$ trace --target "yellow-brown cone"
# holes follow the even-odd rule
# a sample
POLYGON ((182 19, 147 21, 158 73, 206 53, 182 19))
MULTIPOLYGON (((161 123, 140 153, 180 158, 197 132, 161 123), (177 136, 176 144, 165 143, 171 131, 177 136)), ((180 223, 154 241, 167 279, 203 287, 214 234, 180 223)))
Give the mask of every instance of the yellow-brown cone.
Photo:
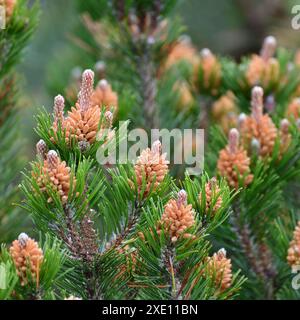
MULTIPOLYGON (((82 82, 80 91, 78 97, 78 103, 68 111, 68 117, 63 117, 63 104, 61 95, 55 98, 54 109, 54 121, 53 125, 54 135, 51 140, 55 142, 57 138, 58 123, 60 123, 62 128, 65 132, 65 136, 66 142, 70 144, 73 140, 78 143, 85 142, 91 144, 95 142, 97 137, 97 132, 102 129, 107 128, 107 121, 101 121, 102 116, 102 104, 101 106, 93 104, 94 103, 93 96, 93 89, 94 73, 90 70, 85 70, 82 76, 82 82), (100 128, 100 121, 102 126, 100 128)), ((111 121, 108 125, 111 126, 111 121)))
POLYGON ((38 287, 39 283, 39 275, 41 266, 43 259, 43 252, 39 247, 37 242, 30 238, 24 233, 19 235, 18 240, 13 241, 12 245, 10 248, 10 253, 14 262, 22 287, 28 283, 29 279, 27 277, 27 273, 31 274, 31 277, 36 283, 38 287))
POLYGON ((231 260, 226 257, 226 253, 225 249, 220 249, 218 252, 213 254, 213 256, 208 258, 207 261, 206 272, 206 276, 210 277, 214 281, 215 285, 219 288, 221 292, 227 289, 231 286, 232 282, 232 267, 231 260))
POLYGON ((91 97, 91 105, 93 106, 97 106, 101 108, 103 108, 103 107, 108 111, 112 109, 113 108, 115 114, 117 112, 118 106, 118 98, 117 93, 113 91, 110 84, 104 79, 98 83, 98 84, 91 97))
MULTIPOLYGON (((212 178, 210 181, 205 184, 205 195, 206 213, 211 212, 212 216, 213 215, 221 208, 223 200, 221 194, 220 196, 220 191, 221 191, 215 178, 212 178)), ((202 198, 202 193, 200 193, 199 196, 199 201, 201 204, 202 198)))
POLYGON ((183 110, 185 109, 189 109, 195 102, 195 100, 192 94, 191 89, 189 85, 186 81, 176 81, 173 87, 173 91, 178 94, 178 99, 177 104, 179 109, 183 110))
POLYGON ((73 139, 78 142, 82 141, 86 141, 92 144, 96 139, 98 129, 98 125, 100 121, 101 115, 101 109, 97 106, 89 107, 88 111, 82 112, 79 104, 76 104, 76 107, 72 107, 68 113, 68 117, 63 121, 63 127, 66 131, 66 142, 70 144, 73 139))
POLYGON ((212 90, 213 95, 215 90, 219 85, 221 80, 221 67, 216 57, 210 50, 206 48, 201 51, 201 58, 199 66, 202 70, 203 76, 203 84, 204 88, 208 89, 211 88, 212 90))
POLYGON ((268 114, 263 114, 263 89, 259 87, 254 87, 252 91, 252 112, 250 116, 246 116, 244 120, 240 124, 240 130, 242 138, 242 142, 249 152, 251 149, 251 143, 255 138, 259 143, 259 155, 264 158, 268 157, 272 154, 276 140, 278 135, 277 128, 268 114))
POLYGON ((257 84, 267 87, 270 83, 274 82, 278 82, 280 74, 279 64, 277 60, 273 58, 266 62, 260 56, 254 55, 253 55, 250 62, 246 73, 246 77, 247 81, 250 86, 259 85, 257 84))
MULTIPOLYGON (((41 191, 47 193, 47 185, 50 185, 54 191, 57 191, 61 198, 63 204, 68 201, 68 195, 70 190, 71 184, 71 169, 67 166, 65 161, 61 161, 56 152, 52 150, 50 150, 47 155, 46 159, 44 160, 42 165, 40 166, 38 176, 35 172, 31 173, 36 180, 39 187, 41 191)), ((76 179, 77 178, 73 177, 72 186, 73 191, 76 184, 76 179)), ((50 195, 48 201, 49 203, 53 201, 50 195)))
POLYGON ((295 229, 293 234, 293 238, 290 244, 288 251, 287 259, 288 263, 291 267, 300 266, 300 221, 298 221, 298 223, 295 229))
POLYGON ((152 148, 148 148, 142 151, 136 162, 134 168, 137 182, 139 195, 143 187, 143 179, 146 184, 145 191, 142 197, 146 197, 149 193, 151 187, 153 187, 153 191, 157 189, 165 177, 168 172, 168 165, 169 163, 166 159, 166 154, 161 154, 161 142, 157 141, 153 143, 152 148))
POLYGON ((239 185, 239 181, 238 176, 244 182, 244 186, 248 185, 253 181, 253 176, 250 172, 250 159, 247 155, 246 150, 239 146, 239 132, 234 128, 229 131, 229 144, 225 148, 220 151, 217 166, 218 171, 221 176, 225 177, 230 187, 238 189, 239 185))
POLYGON ((265 63, 263 59, 259 56, 255 54, 255 55, 252 56, 250 61, 245 75, 248 83, 251 86, 253 86, 260 83, 261 81, 262 75, 264 71, 265 67, 265 63))
POLYGON ((232 92, 228 91, 225 95, 221 96, 218 100, 216 100, 212 106, 212 115, 216 122, 220 124, 226 134, 228 133, 230 128, 236 127, 237 123, 237 114, 238 110, 235 102, 235 98, 232 92))
POLYGON ((274 83, 278 82, 280 75, 280 68, 279 63, 277 59, 273 58, 276 48, 276 39, 271 36, 265 38, 262 49, 260 55, 252 55, 251 59, 248 66, 245 76, 249 85, 251 86, 260 85, 267 87, 270 83, 274 83))
POLYGON ((183 39, 177 42, 172 48, 168 56, 164 65, 164 70, 167 70, 173 66, 181 61, 186 61, 192 65, 193 69, 196 68, 199 62, 199 57, 196 50, 191 43, 191 41, 187 38, 183 38, 183 39))
POLYGON ((187 204, 187 195, 185 191, 181 190, 178 194, 178 200, 173 199, 169 200, 165 206, 164 211, 162 215, 158 229, 158 234, 163 229, 167 235, 169 234, 172 242, 176 242, 180 237, 189 238, 194 236, 186 232, 186 230, 195 224, 194 213, 192 206, 187 204))

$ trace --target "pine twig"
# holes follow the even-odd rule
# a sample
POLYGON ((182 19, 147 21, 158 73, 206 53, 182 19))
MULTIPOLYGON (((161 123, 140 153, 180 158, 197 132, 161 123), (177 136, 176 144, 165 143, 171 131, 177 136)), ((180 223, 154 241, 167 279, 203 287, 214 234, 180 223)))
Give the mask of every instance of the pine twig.
POLYGON ((259 276, 263 281, 265 289, 265 295, 266 299, 270 300, 274 298, 274 294, 275 288, 274 288, 276 273, 276 271, 273 265, 271 252, 266 244, 261 244, 257 245, 251 237, 251 229, 248 223, 241 224, 241 215, 239 206, 236 202, 233 206, 234 217, 233 215, 232 220, 234 230, 238 237, 243 251, 248 261, 253 272, 259 276))
POLYGON ((85 284, 88 299, 94 300, 100 298, 101 296, 97 289, 98 285, 98 278, 95 272, 93 263, 98 252, 98 248, 96 242, 96 237, 95 230, 92 228, 90 216, 86 215, 81 222, 79 227, 80 231, 79 233, 76 224, 74 224, 72 210, 70 206, 65 206, 64 208, 65 212, 66 224, 68 232, 68 236, 63 238, 71 251, 75 258, 83 262, 83 273, 85 277, 85 284))
POLYGON ((110 241, 106 244, 107 250, 118 248, 127 237, 135 228, 137 224, 140 214, 142 206, 143 205, 136 202, 134 207, 132 211, 129 215, 128 223, 126 225, 123 229, 117 236, 114 240, 110 241))
POLYGON ((171 299, 174 300, 180 300, 182 299, 181 295, 181 291, 182 285, 180 280, 177 275, 177 269, 175 261, 175 257, 176 253, 175 252, 175 248, 171 246, 166 246, 162 253, 162 260, 165 267, 168 271, 170 275, 170 284, 167 286, 170 288, 171 294, 171 299))
POLYGON ((159 125, 158 118, 156 101, 157 91, 157 80, 155 76, 155 68, 153 60, 151 53, 151 48, 149 44, 145 43, 142 50, 143 51, 140 55, 137 60, 137 67, 139 74, 141 82, 141 94, 143 106, 143 110, 146 126, 151 129, 154 128, 158 128, 159 125))
POLYGON ((211 100, 207 97, 200 97, 203 98, 200 102, 201 106, 201 110, 199 120, 199 128, 204 130, 204 137, 206 143, 208 139, 208 133, 207 131, 209 127, 210 123, 210 116, 211 100))

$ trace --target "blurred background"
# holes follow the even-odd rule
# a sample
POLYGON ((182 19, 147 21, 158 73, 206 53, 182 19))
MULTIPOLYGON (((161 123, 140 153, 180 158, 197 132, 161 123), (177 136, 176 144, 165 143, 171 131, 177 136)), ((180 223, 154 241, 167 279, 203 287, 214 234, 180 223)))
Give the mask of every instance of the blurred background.
MULTIPOLYGON (((275 35, 278 39, 279 45, 289 48, 296 48, 300 46, 300 30, 293 30, 291 26, 292 13, 291 8, 300 1, 274 0, 228 0, 224 1, 216 0, 181 0, 178 5, 177 10, 187 28, 186 32, 200 51, 201 48, 207 47, 217 54, 229 55, 239 59, 242 54, 254 52, 258 52, 263 38, 270 34, 275 35)), ((21 131, 26 138, 28 146, 28 157, 32 158, 34 154, 34 146, 37 139, 33 130, 35 124, 34 115, 39 107, 44 106, 50 111, 53 98, 49 95, 48 84, 51 80, 52 69, 57 67, 53 61, 64 56, 66 52, 70 52, 70 36, 81 19, 76 10, 74 0, 41 0, 42 7, 39 27, 30 46, 27 50, 22 63, 18 68, 23 77, 22 126, 21 131)))

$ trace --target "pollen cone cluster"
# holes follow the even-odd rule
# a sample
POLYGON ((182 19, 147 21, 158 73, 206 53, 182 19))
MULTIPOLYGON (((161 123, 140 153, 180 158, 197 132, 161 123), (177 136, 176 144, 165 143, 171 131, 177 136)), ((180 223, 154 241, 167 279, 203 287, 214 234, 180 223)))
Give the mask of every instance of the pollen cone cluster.
POLYGON ((68 112, 68 116, 63 123, 63 127, 65 128, 66 132, 66 142, 70 144, 73 139, 78 142, 85 141, 91 144, 96 140, 98 125, 100 120, 101 114, 100 108, 97 106, 89 108, 86 112, 82 112, 80 105, 76 103, 76 106, 71 108, 71 111, 68 112))
POLYGON ((213 256, 208 258, 207 262, 206 271, 206 275, 211 278, 212 278, 216 286, 217 287, 222 291, 223 291, 227 289, 231 286, 232 282, 232 267, 231 260, 226 257, 226 253, 225 249, 220 249, 218 252, 213 254, 213 256))
POLYGON ((270 83, 274 82, 278 82, 279 78, 279 64, 277 60, 273 58, 269 59, 268 61, 264 61, 261 57, 257 55, 253 55, 250 62, 247 70, 246 77, 247 81, 250 86, 257 85, 262 85, 263 87, 267 87, 270 83))
POLYGON ((27 276, 30 274, 32 279, 39 285, 39 276, 41 265, 43 261, 43 252, 39 247, 37 242, 30 238, 24 233, 21 233, 18 238, 18 240, 13 241, 12 245, 10 248, 10 253, 13 260, 19 277, 22 285, 23 286, 27 284, 29 280, 27 276))
MULTIPOLYGON (((209 212, 213 215, 221 208, 223 200, 221 194, 220 196, 220 191, 221 191, 218 185, 216 178, 212 178, 210 181, 205 184, 205 209, 206 213, 210 213, 209 212)), ((202 193, 200 193, 199 195, 199 199, 200 205, 202 202, 202 193)))
POLYGON ((240 123, 240 129, 242 140, 242 142, 246 149, 250 152, 252 147, 253 141, 257 141, 259 143, 258 152, 260 156, 264 158, 269 156, 272 154, 276 140, 278 135, 277 128, 268 114, 263 114, 263 89, 260 87, 253 87, 252 93, 251 108, 252 112, 250 116, 245 116, 243 120, 240 123))
POLYGON ((113 91, 110 84, 104 79, 102 79, 98 84, 91 97, 91 104, 93 107, 96 106, 102 108, 104 107, 106 111, 110 111, 112 107, 115 113, 118 107, 118 98, 117 93, 113 91))
POLYGON ((143 198, 147 196, 152 188, 153 191, 157 189, 163 180, 166 175, 168 171, 168 165, 169 163, 166 159, 166 154, 161 154, 161 144, 158 140, 153 143, 152 148, 148 148, 142 151, 136 162, 134 167, 135 173, 138 189, 139 195, 144 187, 143 182, 145 183, 145 190, 143 194, 143 198))
POLYGON ((187 205, 187 195, 185 191, 181 190, 178 194, 178 200, 173 199, 169 200, 165 206, 164 209, 163 215, 162 215, 158 229, 158 235, 163 228, 166 234, 169 234, 172 242, 176 242, 180 237, 188 238, 192 238, 194 236, 191 234, 186 232, 186 228, 187 229, 194 225, 195 221, 194 216, 194 212, 191 205, 187 205))
POLYGON ((257 85, 261 85, 266 88, 270 83, 274 83, 278 82, 280 74, 280 68, 279 63, 277 59, 273 58, 276 48, 276 38, 270 36, 265 39, 260 55, 253 55, 250 61, 245 75, 248 83, 251 86, 257 85))
POLYGON ((239 176, 244 186, 248 185, 253 181, 253 176, 250 172, 250 159, 247 155, 246 151, 243 147, 239 146, 239 132, 234 128, 229 131, 229 143, 225 148, 220 151, 217 166, 218 171, 221 176, 225 177, 230 187, 237 188, 239 187, 239 176))
POLYGON ((237 126, 237 114, 238 110, 235 102, 235 98, 232 92, 228 91, 225 95, 221 96, 212 106, 212 115, 216 122, 220 124, 220 125, 223 129, 225 133, 228 133, 229 129, 237 126))
POLYGON ((296 119, 300 118, 300 98, 294 98, 291 103, 288 105, 287 110, 286 116, 289 118, 293 118, 296 119))
MULTIPOLYGON (((61 128, 65 133, 65 139, 67 143, 72 143, 72 141, 79 143, 84 141, 90 144, 94 143, 97 137, 97 132, 102 129, 111 127, 112 122, 107 120, 113 118, 109 116, 102 117, 102 109, 97 105, 92 105, 92 97, 94 90, 93 91, 94 73, 90 70, 86 70, 83 74, 81 88, 78 97, 78 103, 68 111, 68 116, 64 118, 63 114, 64 102, 61 96, 55 97, 54 110, 54 117, 55 119, 53 124, 54 136, 51 141, 55 142, 57 138, 57 131, 60 123, 61 128)), ((112 115, 110 111, 106 112, 112 115)))
POLYGON ((178 108, 182 110, 190 108, 195 102, 195 100, 192 94, 190 86, 186 81, 176 81, 173 87, 173 91, 178 95, 178 99, 177 104, 178 108))
POLYGON ((216 92, 216 88, 220 85, 221 77, 221 67, 216 57, 209 49, 206 48, 201 51, 200 57, 201 56, 199 67, 201 69, 203 77, 203 85, 205 89, 211 89, 213 94, 217 93, 216 92))
POLYGON ((295 230, 294 230, 292 242, 291 240, 290 245, 288 251, 287 260, 289 264, 291 267, 296 266, 300 266, 300 221, 298 221, 298 223, 295 230))
POLYGON ((199 62, 199 56, 198 56, 196 48, 192 46, 191 40, 187 37, 182 37, 171 49, 164 65, 164 70, 167 70, 173 66, 181 61, 186 61, 192 65, 193 69, 196 68, 199 62))
MULTIPOLYGON (((76 183, 76 179, 77 178, 73 177, 71 182, 71 169, 67 166, 65 161, 61 161, 56 152, 51 149, 47 154, 45 159, 39 169, 38 175, 36 172, 31 173, 36 180, 39 187, 42 192, 47 192, 49 186, 60 195, 63 204, 68 201, 68 196, 71 186, 72 181, 72 189, 74 190, 76 183)), ((48 202, 52 202, 52 199, 49 195, 48 202)))

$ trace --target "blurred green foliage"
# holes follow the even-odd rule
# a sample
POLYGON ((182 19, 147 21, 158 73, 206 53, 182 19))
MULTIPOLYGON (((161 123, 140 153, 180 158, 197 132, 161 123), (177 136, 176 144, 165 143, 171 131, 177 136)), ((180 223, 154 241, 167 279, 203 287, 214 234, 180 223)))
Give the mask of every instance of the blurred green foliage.
MULTIPOLYGON (((238 58, 243 54, 259 50, 263 38, 270 33, 274 33, 284 45, 293 48, 300 44, 293 40, 299 38, 299 31, 292 30, 290 23, 292 17, 291 8, 297 1, 293 0, 228 0, 224 1, 214 0, 179 0, 177 9, 187 27, 187 32, 191 37, 194 43, 199 49, 206 47, 217 53, 230 55, 238 58)), ((48 68, 54 58, 71 56, 75 54, 70 47, 71 39, 71 32, 78 23, 80 18, 75 7, 76 1, 68 0, 41 0, 42 12, 39 27, 33 42, 28 50, 23 63, 20 67, 20 71, 24 73, 24 89, 25 95, 23 117, 23 130, 30 142, 29 153, 33 153, 33 148, 35 139, 32 135, 32 128, 35 122, 32 115, 36 113, 37 108, 44 105, 48 109, 52 107, 52 99, 47 92, 46 86, 47 78, 52 75, 48 68)), ((66 60, 66 69, 75 66, 69 66, 66 60)), ((61 83, 65 83, 64 78, 61 83)))

